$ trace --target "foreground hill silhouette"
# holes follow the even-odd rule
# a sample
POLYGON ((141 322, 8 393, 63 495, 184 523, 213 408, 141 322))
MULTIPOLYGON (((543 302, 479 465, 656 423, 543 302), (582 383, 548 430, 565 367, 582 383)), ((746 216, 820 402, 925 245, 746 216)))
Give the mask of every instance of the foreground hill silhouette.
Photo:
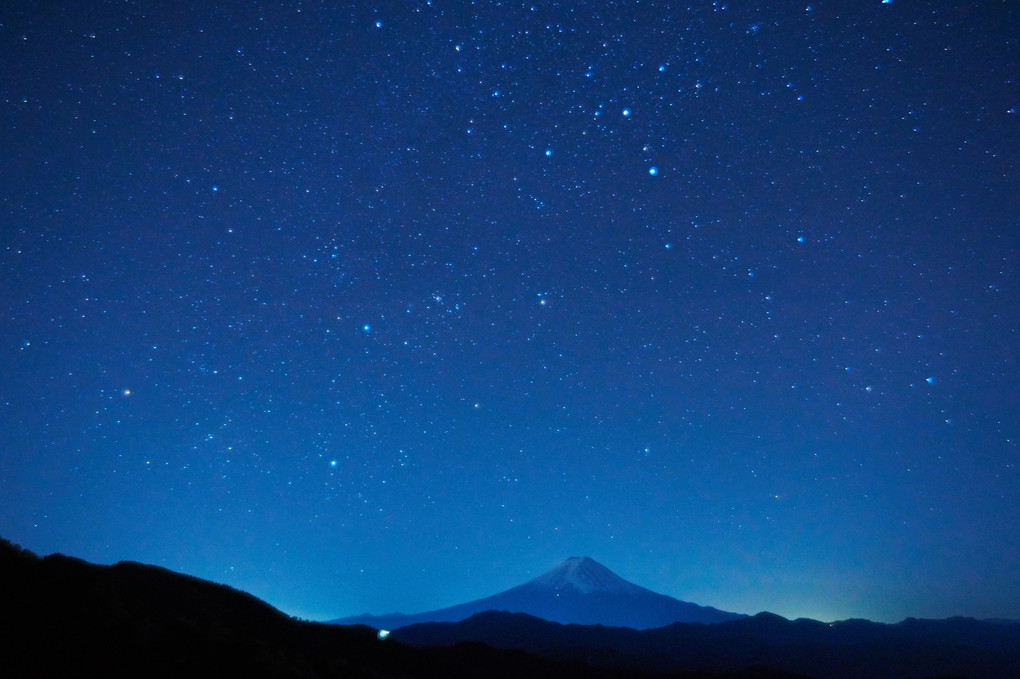
POLYGON ((446 608, 415 614, 362 615, 330 621, 340 625, 363 624, 378 629, 392 630, 418 623, 433 622, 458 622, 478 613, 492 610, 523 613, 554 622, 647 629, 680 622, 716 623, 740 619, 747 616, 679 600, 641 587, 622 578, 589 557, 570 557, 553 569, 521 585, 488 597, 446 608))
MULTIPOLYGON (((127 562, 103 567, 58 554, 41 558, 0 538, 0 611, 6 631, 0 635, 0 676, 7 678, 72 676, 127 677, 370 677, 376 679, 549 677, 607 679, 650 679, 653 675, 639 671, 598 669, 576 661, 557 661, 515 650, 495 649, 476 642, 447 647, 415 648, 393 640, 380 641, 368 627, 345 627, 294 620, 252 596, 227 587, 151 566, 127 562)), ((795 675, 767 669, 753 669, 714 677, 740 677, 746 679, 792 679, 795 675)), ((672 673, 676 679, 706 676, 700 674, 672 673)))

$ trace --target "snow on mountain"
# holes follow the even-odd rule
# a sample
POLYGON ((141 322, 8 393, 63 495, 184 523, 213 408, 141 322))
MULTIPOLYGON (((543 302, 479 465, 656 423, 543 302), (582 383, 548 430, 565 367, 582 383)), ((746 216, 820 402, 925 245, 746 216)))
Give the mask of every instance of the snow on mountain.
POLYGON ((411 615, 396 614, 375 616, 369 614, 329 621, 336 624, 361 624, 380 629, 393 629, 423 622, 457 622, 478 613, 491 610, 525 613, 554 622, 627 627, 642 629, 664 626, 676 622, 714 623, 746 617, 742 615, 678 600, 652 591, 629 582, 589 557, 570 557, 553 569, 523 584, 492 596, 447 608, 411 615))
POLYGON ((651 593, 650 591, 626 581, 590 557, 570 557, 555 568, 533 579, 523 586, 546 587, 552 590, 572 590, 584 594, 596 592, 635 594, 651 593))

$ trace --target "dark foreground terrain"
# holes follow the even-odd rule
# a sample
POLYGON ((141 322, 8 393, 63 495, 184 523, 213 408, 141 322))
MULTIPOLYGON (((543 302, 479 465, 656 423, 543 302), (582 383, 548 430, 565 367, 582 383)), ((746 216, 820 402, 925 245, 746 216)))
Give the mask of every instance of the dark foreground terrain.
POLYGON ((391 638, 380 642, 373 629, 297 621, 244 592, 151 566, 131 562, 102 567, 59 554, 41 558, 0 539, 0 610, 7 633, 0 635, 0 677, 98 676, 103 677, 369 677, 380 679, 443 677, 643 679, 845 677, 912 677, 933 676, 1020 677, 1020 639, 1006 651, 999 645, 1010 644, 1020 625, 968 622, 961 633, 969 637, 899 648, 895 639, 876 642, 879 646, 843 638, 838 647, 818 647, 817 629, 791 638, 789 626, 805 625, 773 616, 713 625, 674 626, 641 632, 616 628, 557 625, 527 616, 486 613, 449 628, 422 627, 412 640, 414 627, 403 630, 414 646, 391 638), (790 671, 804 652, 814 661, 827 658, 812 675, 790 671), (912 669, 902 662, 843 664, 880 651, 883 658, 922 662, 912 669), (902 655, 906 651, 937 654, 933 659, 902 655), (989 629, 1002 634, 986 640, 989 629))
MULTIPOLYGON (((41 558, 0 539, 0 607, 6 632, 0 635, 0 678, 81 676, 114 677, 370 677, 377 679, 509 677, 543 678, 643 679, 654 676, 646 672, 596 669, 579 662, 555 661, 521 651, 495 649, 476 642, 436 648, 417 648, 391 640, 379 641, 374 630, 366 627, 345 627, 294 620, 254 597, 230 588, 155 567, 134 563, 99 566, 58 554, 41 558)), ((768 670, 754 669, 729 674, 672 673, 671 678, 740 677, 747 679, 779 679, 797 676, 768 670)))

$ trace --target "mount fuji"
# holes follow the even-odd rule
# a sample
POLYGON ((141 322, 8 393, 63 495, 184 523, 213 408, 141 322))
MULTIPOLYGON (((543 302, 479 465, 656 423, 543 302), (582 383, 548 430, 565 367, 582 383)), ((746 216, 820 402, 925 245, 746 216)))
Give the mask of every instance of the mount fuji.
POLYGON ((379 629, 391 630, 422 622, 458 622, 478 613, 495 610, 527 614, 553 622, 646 629, 665 626, 677 622, 716 623, 743 618, 747 616, 679 600, 644 588, 627 581, 589 557, 571 557, 549 571, 521 585, 488 597, 442 609, 409 615, 399 613, 376 616, 368 614, 328 621, 333 624, 348 625, 360 624, 379 629))

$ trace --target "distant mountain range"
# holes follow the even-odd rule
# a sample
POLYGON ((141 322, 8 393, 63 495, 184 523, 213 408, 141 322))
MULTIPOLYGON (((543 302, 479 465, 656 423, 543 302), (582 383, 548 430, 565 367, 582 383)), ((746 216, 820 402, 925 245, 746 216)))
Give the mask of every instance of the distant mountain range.
POLYGON ((491 596, 446 608, 415 614, 362 615, 329 621, 343 625, 362 624, 378 629, 392 630, 424 622, 456 622, 486 611, 502 611, 523 613, 553 622, 646 629, 665 626, 675 622, 716 623, 739 619, 747 616, 683 601, 651 591, 627 581, 590 557, 570 557, 553 569, 521 585, 491 596))
POLYGON ((561 661, 582 661, 599 667, 654 672, 733 672, 755 666, 820 679, 935 677, 969 677, 973 679, 1020 678, 1020 622, 992 622, 963 618, 936 620, 909 619, 890 625, 855 619, 830 624, 804 618, 791 621, 769 612, 718 624, 676 623, 662 628, 643 630, 597 626, 563 625, 522 614, 489 611, 455 623, 424 623, 398 629, 390 635, 399 641, 426 647, 452 646, 469 642, 480 642, 495 648, 519 649, 561 661))
MULTIPOLYGON (((209 677, 242 676, 280 678, 371 677, 375 679, 465 679, 482 676, 497 679, 552 677, 563 679, 886 679, 951 676, 990 679, 1020 678, 1020 623, 965 619, 907 620, 892 626, 857 620, 828 624, 810 620, 792 621, 767 613, 712 624, 678 623, 651 629, 555 623, 525 614, 488 611, 455 623, 426 623, 403 627, 381 640, 374 629, 298 621, 243 592, 157 567, 128 562, 104 567, 57 554, 42 558, 0 539, 0 674, 4 677, 97 676, 109 677, 209 677)), ((522 585, 564 593, 640 595, 641 589, 580 558, 522 585)))

